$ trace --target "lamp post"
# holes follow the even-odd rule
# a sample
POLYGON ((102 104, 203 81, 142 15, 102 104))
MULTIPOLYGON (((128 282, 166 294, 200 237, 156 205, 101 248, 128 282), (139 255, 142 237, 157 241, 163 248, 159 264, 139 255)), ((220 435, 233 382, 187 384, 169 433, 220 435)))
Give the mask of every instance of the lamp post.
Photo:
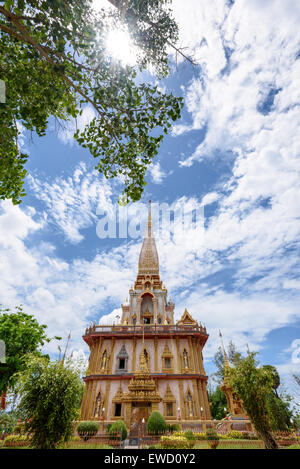
POLYGON ((179 406, 177 410, 178 410, 178 419, 180 422, 181 418, 181 410, 179 406))

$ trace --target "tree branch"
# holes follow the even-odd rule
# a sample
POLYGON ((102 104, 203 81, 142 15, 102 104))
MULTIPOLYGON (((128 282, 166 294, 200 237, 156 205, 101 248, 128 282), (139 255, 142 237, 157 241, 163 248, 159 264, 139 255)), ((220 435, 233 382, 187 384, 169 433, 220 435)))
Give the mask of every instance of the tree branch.
MULTIPOLYGON (((181 49, 177 48, 175 45, 168 41, 165 42, 172 48, 186 60, 192 64, 194 66, 199 65, 195 62, 189 57, 184 54, 181 49)), ((120 0, 107 0, 107 1, 120 11, 120 0)), ((160 27, 155 23, 154 23, 149 20, 147 21, 145 20, 146 23, 154 28, 158 31, 159 31, 160 27)), ((131 12, 129 13, 130 17, 136 21, 139 19, 139 18, 131 12)), ((124 16, 124 12, 120 12, 123 14, 124 16)))

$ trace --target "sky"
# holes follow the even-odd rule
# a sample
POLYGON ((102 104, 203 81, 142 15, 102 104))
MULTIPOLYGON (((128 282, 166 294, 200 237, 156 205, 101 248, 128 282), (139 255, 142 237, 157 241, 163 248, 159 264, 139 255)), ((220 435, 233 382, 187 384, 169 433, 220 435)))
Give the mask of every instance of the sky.
MULTIPOLYGON (((258 351, 261 364, 272 364, 278 368, 284 382, 289 383, 291 372, 300 370, 300 273, 299 250, 300 216, 300 3, 289 0, 211 0, 207 2, 174 0, 172 8, 180 30, 179 45, 192 55, 198 65, 193 67, 179 59, 168 78, 159 83, 160 87, 183 97, 185 104, 182 116, 165 139, 146 177, 147 184, 139 206, 145 216, 149 198, 156 205, 166 203, 170 207, 204 207, 204 228, 198 232, 187 230, 185 238, 173 236, 157 236, 161 276, 175 305, 175 318, 179 318, 186 307, 194 318, 206 325, 209 337, 203 353, 206 374, 214 373, 213 356, 220 344, 218 333, 220 328, 226 345, 231 339, 242 354, 248 350, 258 351)), ((27 165, 26 196, 20 206, 13 206, 10 201, 2 201, 0 208, 0 303, 7 308, 22 304, 25 312, 35 315, 39 322, 47 324, 49 336, 63 336, 62 346, 71 330, 70 350, 88 355, 88 348, 82 338, 86 326, 92 322, 110 323, 114 321, 135 279, 143 232, 136 238, 99 238, 100 209, 113 213, 122 189, 121 180, 106 180, 93 169, 95 164, 88 151, 79 147, 73 139, 74 122, 59 128, 50 120, 47 136, 41 138, 23 133, 22 146, 31 154, 27 165)), ((94 116, 91 108, 86 107, 77 125, 83 126, 94 116)), ((57 342, 52 340, 47 349, 54 357, 57 353, 57 342)), ((132 214, 138 206, 131 206, 132 214)))

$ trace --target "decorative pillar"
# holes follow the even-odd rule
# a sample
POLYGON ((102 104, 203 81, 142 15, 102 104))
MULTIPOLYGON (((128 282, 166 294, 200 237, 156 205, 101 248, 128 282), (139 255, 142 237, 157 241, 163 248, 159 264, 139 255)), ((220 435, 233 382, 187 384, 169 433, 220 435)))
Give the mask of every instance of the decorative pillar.
POLYGON ((107 380, 106 383, 106 389, 105 393, 104 408, 105 408, 104 413, 104 420, 106 421, 108 417, 108 406, 110 390, 110 380, 107 380))
POLYGON ((111 349, 109 361, 108 370, 108 374, 112 374, 112 369, 114 358, 114 351, 115 343, 115 339, 114 337, 112 338, 111 349))
POLYGON ((88 400, 89 392, 89 382, 88 382, 86 383, 85 384, 85 389, 84 394, 82 400, 81 407, 81 411, 80 416, 83 421, 86 417, 86 409, 88 400))
POLYGON ((183 383, 181 379, 179 382, 179 391, 180 399, 181 419, 184 420, 186 419, 186 412, 184 398, 184 396, 183 383))
POLYGON ((95 418, 94 417, 94 412, 93 412, 96 396, 96 389, 97 381, 95 380, 94 379, 91 383, 90 399, 88 404, 87 417, 89 419, 95 418))
POLYGON ((136 369, 135 371, 136 365, 136 337, 134 337, 133 340, 133 344, 132 361, 132 368, 131 372, 134 373, 135 373, 136 369))
POLYGON ((154 372, 157 373, 158 373, 158 339, 156 336, 154 339, 154 372))
POLYGON ((190 368, 192 372, 195 372, 195 366, 194 353, 192 339, 189 335, 188 339, 189 349, 189 359, 191 363, 190 364, 189 368, 190 368))
POLYGON ((206 387, 206 383, 204 383, 201 379, 201 386, 203 399, 204 405, 205 417, 208 421, 211 417, 209 405, 209 403, 207 395, 206 387))
POLYGON ((98 374, 100 370, 100 368, 101 362, 100 364, 101 358, 101 354, 100 356, 103 340, 103 338, 102 335, 98 341, 97 356, 96 361, 95 372, 98 374))
POLYGON ((194 396, 195 410, 195 416, 196 418, 200 418, 200 413, 199 396, 197 386, 197 379, 193 380, 193 392, 194 396))
POLYGON ((199 358, 198 347, 198 342, 197 338, 192 338, 193 350, 194 354, 195 372, 196 373, 201 373, 200 368, 199 358))
POLYGON ((176 341, 177 357, 177 369, 179 374, 181 374, 181 361, 179 345, 179 339, 180 338, 176 337, 176 341))
POLYGON ((157 310, 158 302, 158 298, 154 297, 153 299, 152 297, 153 308, 154 324, 157 324, 157 310))
POLYGON ((136 324, 139 325, 141 324, 141 306, 142 298, 137 298, 137 315, 136 324))
POLYGON ((131 402, 127 402, 126 404, 125 415, 125 423, 127 428, 129 429, 130 427, 131 420, 132 406, 131 402))

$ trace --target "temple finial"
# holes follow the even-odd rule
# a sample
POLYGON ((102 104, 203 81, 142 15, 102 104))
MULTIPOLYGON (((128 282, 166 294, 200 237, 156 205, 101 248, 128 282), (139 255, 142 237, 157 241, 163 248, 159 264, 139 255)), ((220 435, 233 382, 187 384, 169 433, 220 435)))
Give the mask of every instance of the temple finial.
POLYGON ((226 368, 230 368, 230 366, 226 351, 224 345, 222 335, 220 330, 219 329, 219 334, 221 341, 222 348, 223 350, 225 366, 226 368))
POLYGON ((152 227, 151 210, 151 200, 149 200, 148 218, 147 227, 147 231, 148 237, 151 237, 152 235, 152 227))

